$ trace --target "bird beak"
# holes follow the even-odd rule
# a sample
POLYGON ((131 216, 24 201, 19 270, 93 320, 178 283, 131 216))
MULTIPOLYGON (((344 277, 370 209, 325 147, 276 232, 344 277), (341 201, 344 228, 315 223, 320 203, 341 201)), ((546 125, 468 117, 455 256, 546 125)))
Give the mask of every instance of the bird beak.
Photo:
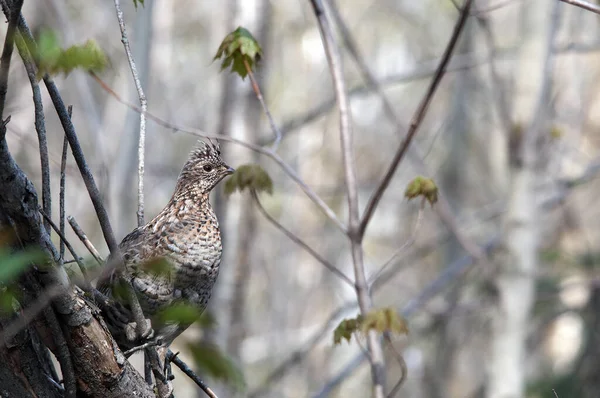
POLYGON ((230 175, 234 173, 235 171, 236 170, 229 166, 227 166, 224 172, 225 175, 230 175))

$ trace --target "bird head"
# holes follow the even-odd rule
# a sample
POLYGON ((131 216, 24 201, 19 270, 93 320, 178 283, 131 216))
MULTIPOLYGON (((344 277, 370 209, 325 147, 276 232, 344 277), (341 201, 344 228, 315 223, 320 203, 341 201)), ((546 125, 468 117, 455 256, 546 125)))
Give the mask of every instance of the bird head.
POLYGON ((221 151, 218 143, 207 143, 203 141, 199 141, 197 146, 191 153, 183 168, 178 180, 178 184, 197 189, 202 193, 208 193, 225 177, 233 173, 235 170, 225 163, 221 157, 221 151))

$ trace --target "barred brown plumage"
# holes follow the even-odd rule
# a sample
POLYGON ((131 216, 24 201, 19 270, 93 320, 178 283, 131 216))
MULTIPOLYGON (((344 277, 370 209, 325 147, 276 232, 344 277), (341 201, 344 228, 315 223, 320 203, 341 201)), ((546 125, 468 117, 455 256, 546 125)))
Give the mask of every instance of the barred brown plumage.
MULTIPOLYGON (((190 304, 202 311, 206 307, 219 272, 222 249, 218 220, 209 202, 209 193, 221 180, 234 171, 222 160, 219 145, 200 141, 198 147, 192 151, 179 176, 173 196, 163 210, 153 219, 144 226, 137 228, 124 238, 119 247, 123 260, 123 266, 118 266, 109 274, 99 280, 97 289, 112 299, 110 305, 102 305, 103 315, 111 333, 122 349, 129 349, 143 342, 132 340, 131 331, 135 324, 127 302, 119 298, 117 286, 120 275, 131 282, 146 317, 150 319, 156 335, 167 346, 190 324, 161 324, 155 316, 159 311, 179 302, 190 304), (164 272, 157 272, 146 265, 156 259, 164 259, 170 267, 164 272)), ((111 262, 110 256, 106 263, 111 262)))

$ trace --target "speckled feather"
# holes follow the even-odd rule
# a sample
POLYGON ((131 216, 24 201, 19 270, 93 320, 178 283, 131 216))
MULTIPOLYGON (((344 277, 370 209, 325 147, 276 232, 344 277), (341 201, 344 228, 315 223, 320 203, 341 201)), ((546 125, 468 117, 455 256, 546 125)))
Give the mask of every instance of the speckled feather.
MULTIPOLYGON (((179 300, 192 305, 203 311, 208 303, 219 272, 222 249, 218 220, 209 202, 209 193, 219 181, 233 171, 221 158, 218 146, 201 143, 191 154, 178 179, 174 194, 163 210, 147 224, 134 230, 122 240, 119 246, 123 257, 124 265, 98 283, 98 290, 110 296, 117 280, 118 272, 122 272, 131 281, 146 317, 151 318, 160 310, 179 300), (151 260, 165 258, 171 267, 169 272, 154 272, 145 265, 151 260)), ((122 348, 130 348, 138 343, 126 340, 124 326, 133 321, 127 303, 116 302, 113 309, 105 312, 105 320, 114 337, 122 348)), ((153 318, 152 325, 158 335, 167 345, 190 325, 161 325, 153 318)))

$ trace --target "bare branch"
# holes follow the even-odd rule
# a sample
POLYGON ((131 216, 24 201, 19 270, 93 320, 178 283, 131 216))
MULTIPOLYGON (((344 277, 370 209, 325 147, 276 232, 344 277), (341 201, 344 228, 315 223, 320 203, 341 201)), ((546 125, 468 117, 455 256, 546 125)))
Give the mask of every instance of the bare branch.
POLYGON ((99 264, 105 263, 100 255, 83 230, 72 216, 68 216, 68 221, 72 228, 75 233, 86 247, 90 253, 99 264))
POLYGON ((444 74, 464 25, 469 14, 471 5, 473 0, 465 0, 465 3, 455 26, 451 37, 434 76, 426 93, 415 113, 412 119, 407 133, 396 153, 385 175, 377 188, 369 200, 361 222, 359 233, 363 235, 370 220, 377 206, 389 184, 400 162, 406 153, 410 144, 422 122, 424 118, 430 103, 444 74))
POLYGON ((251 195, 261 214, 278 229, 294 242, 304 249, 329 270, 352 287, 354 286, 354 282, 349 278, 340 270, 324 258, 297 236, 286 228, 270 215, 262 205, 255 190, 251 189, 251 195))
MULTIPOLYGON (((362 242, 361 225, 359 213, 358 192, 355 167, 353 141, 348 96, 346 90, 339 49, 334 40, 330 24, 321 1, 317 0, 310 0, 316 16, 320 31, 333 82, 340 118, 340 136, 342 151, 342 156, 348 201, 348 237, 350 238, 355 278, 355 289, 361 313, 366 316, 371 307, 371 300, 369 295, 364 266, 362 242)), ((367 343, 370 360, 374 397, 384 397, 385 379, 385 368, 383 351, 377 334, 372 330, 367 333, 367 343)))
POLYGON ((390 257, 386 262, 382 264, 378 271, 373 275, 371 277, 369 281, 369 286, 373 286, 382 275, 383 272, 394 262, 397 257, 415 242, 417 232, 421 224, 426 203, 426 199, 423 198, 420 205, 415 223, 410 236, 390 257))
POLYGON ((600 7, 596 5, 586 1, 582 0, 560 0, 562 1, 569 4, 573 5, 598 14, 600 14, 600 7))
POLYGON ((273 384, 285 376, 292 368, 303 360, 308 354, 313 349, 325 338, 330 335, 329 333, 341 316, 356 307, 355 302, 350 302, 339 307, 334 311, 330 315, 324 323, 322 327, 310 337, 305 345, 295 351, 285 360, 281 363, 265 378, 260 387, 248 394, 248 398, 257 398, 266 394, 273 384))
POLYGON ((144 168, 146 125, 146 121, 147 101, 139 78, 137 69, 130 47, 122 11, 119 0, 114 0, 117 17, 121 33, 121 40, 124 46, 130 69, 132 73, 141 108, 140 117, 140 124, 138 150, 138 205, 137 218, 138 226, 144 226, 144 168))
POLYGON ((89 283, 88 275, 84 265, 80 258, 74 250, 72 246, 58 226, 54 223, 48 215, 40 208, 39 211, 43 217, 51 226, 58 235, 61 240, 66 246, 78 265, 82 274, 84 278, 84 287, 87 291, 91 291, 92 287, 89 283))
POLYGON ((169 349, 166 357, 168 361, 173 363, 189 377, 211 398, 218 398, 216 394, 202 381, 188 365, 175 354, 169 349))
MULTIPOLYGON (((66 135, 63 138, 63 145, 61 158, 60 173, 59 203, 59 214, 60 220, 59 224, 60 228, 60 231, 64 236, 65 232, 65 194, 66 172, 65 174, 68 151, 68 141, 66 135)), ((59 247, 60 259, 61 264, 64 264, 65 243, 61 238, 59 247)), ((73 106, 69 104, 68 108, 68 112, 69 118, 72 118, 72 112, 73 106)))
POLYGON ((44 310, 44 317, 49 328, 52 333, 52 339, 54 340, 56 347, 56 356, 60 364, 66 398, 76 398, 77 394, 77 390, 76 379, 70 352, 64 334, 54 310, 50 307, 46 307, 44 310))
POLYGON ((275 139, 271 147, 271 150, 276 151, 282 138, 282 134, 280 130, 275 123, 273 118, 268 107, 265 102, 261 91, 259 86, 256 80, 253 72, 245 57, 243 60, 247 72, 250 79, 253 90, 263 109, 269 121, 271 129, 275 135, 275 139))
MULTIPOLYGON (((8 10, 10 13, 9 22, 3 48, 2 54, 0 58, 0 120, 4 120, 3 115, 8 87, 8 79, 11 59, 14 46, 14 41, 18 23, 18 19, 23 4, 23 0, 16 0, 10 4, 12 7, 7 6, 8 10)), ((0 139, 4 139, 3 134, 6 132, 2 132, 0 139)))

